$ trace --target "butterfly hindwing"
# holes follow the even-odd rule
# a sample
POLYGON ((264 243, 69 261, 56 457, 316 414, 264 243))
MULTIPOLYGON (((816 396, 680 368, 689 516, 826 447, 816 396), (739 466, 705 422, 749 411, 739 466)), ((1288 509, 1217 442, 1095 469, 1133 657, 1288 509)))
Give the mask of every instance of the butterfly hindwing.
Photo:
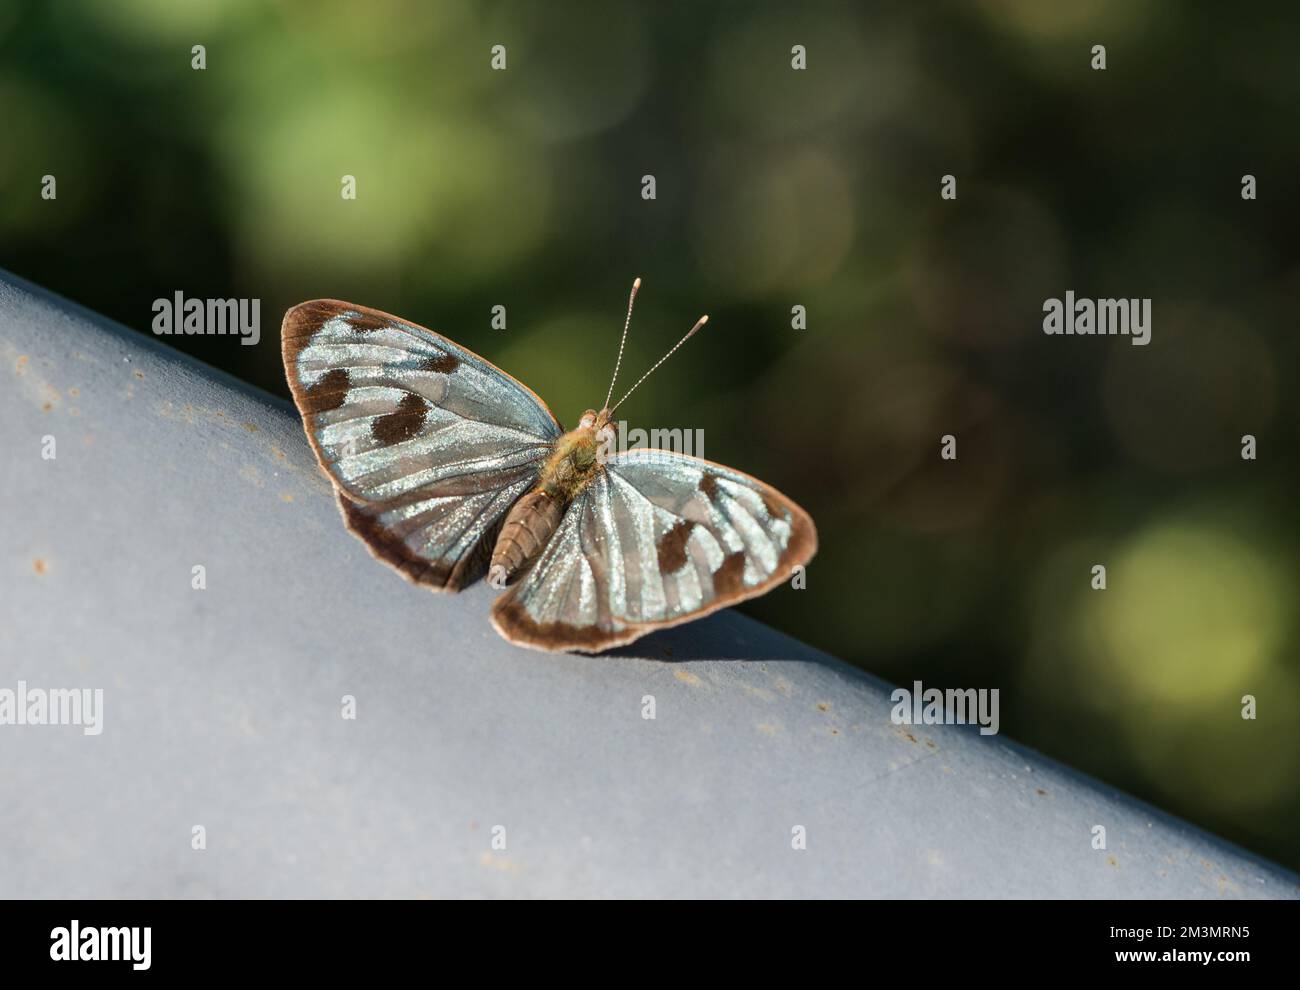
POLYGON ((806 564, 816 551, 816 530, 806 512, 775 489, 743 473, 696 458, 658 450, 635 450, 609 456, 591 484, 577 496, 536 564, 493 608, 493 623, 502 635, 519 644, 543 649, 594 652, 627 643, 653 629, 675 625, 760 594, 789 578, 794 566, 806 564))
POLYGON ((412 580, 437 589, 458 590, 483 573, 495 528, 514 501, 534 482, 561 429, 543 402, 530 390, 482 358, 437 333, 374 310, 339 301, 319 300, 296 306, 286 314, 282 330, 282 348, 288 381, 314 452, 334 484, 346 523, 378 557, 412 580))

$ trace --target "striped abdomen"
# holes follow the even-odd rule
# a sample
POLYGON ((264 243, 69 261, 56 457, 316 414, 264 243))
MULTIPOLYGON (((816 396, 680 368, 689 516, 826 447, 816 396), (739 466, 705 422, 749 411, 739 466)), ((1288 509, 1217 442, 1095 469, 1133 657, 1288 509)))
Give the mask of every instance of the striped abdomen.
POLYGON ((560 496, 552 496, 539 487, 523 496, 509 511, 496 542, 488 575, 488 583, 497 588, 502 588, 536 558, 558 527, 565 509, 565 503, 560 496))

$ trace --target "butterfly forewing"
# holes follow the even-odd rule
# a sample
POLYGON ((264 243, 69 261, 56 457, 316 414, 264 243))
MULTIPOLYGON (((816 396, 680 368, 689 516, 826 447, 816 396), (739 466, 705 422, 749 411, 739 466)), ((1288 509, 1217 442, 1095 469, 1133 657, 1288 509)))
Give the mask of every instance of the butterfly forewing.
POLYGON ((636 450, 607 457, 603 470, 575 500, 534 568, 493 607, 493 622, 501 633, 515 642, 544 649, 574 649, 593 652, 632 641, 650 629, 682 623, 762 593, 789 577, 795 566, 805 564, 816 551, 816 533, 808 514, 775 489, 745 474, 699 459, 657 450, 636 450))
POLYGON ((536 394, 480 357, 437 333, 374 310, 329 299, 297 305, 285 315, 282 346, 288 381, 314 451, 336 487, 347 525, 370 546, 375 555, 419 583, 455 591, 480 575, 496 525, 513 502, 536 480, 538 469, 562 430, 536 394))

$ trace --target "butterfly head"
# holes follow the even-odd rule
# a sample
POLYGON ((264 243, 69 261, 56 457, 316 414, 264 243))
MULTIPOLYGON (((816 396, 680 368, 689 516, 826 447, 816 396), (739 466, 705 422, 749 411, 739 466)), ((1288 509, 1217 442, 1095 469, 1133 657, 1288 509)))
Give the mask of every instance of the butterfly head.
POLYGON ((612 417, 614 412, 608 408, 603 408, 599 412, 593 409, 589 409, 584 413, 579 422, 579 429, 590 432, 591 436, 597 444, 611 444, 616 434, 616 425, 612 417))

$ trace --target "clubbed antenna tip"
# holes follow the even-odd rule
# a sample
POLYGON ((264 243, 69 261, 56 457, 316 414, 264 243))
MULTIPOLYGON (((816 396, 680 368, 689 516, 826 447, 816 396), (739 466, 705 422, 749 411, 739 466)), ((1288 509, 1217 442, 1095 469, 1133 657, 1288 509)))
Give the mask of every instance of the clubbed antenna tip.
POLYGON ((698 331, 707 324, 709 317, 705 314, 695 324, 667 353, 646 372, 610 410, 611 414, 634 392, 639 385, 643 382, 669 358, 677 350, 698 331))

